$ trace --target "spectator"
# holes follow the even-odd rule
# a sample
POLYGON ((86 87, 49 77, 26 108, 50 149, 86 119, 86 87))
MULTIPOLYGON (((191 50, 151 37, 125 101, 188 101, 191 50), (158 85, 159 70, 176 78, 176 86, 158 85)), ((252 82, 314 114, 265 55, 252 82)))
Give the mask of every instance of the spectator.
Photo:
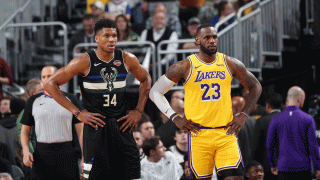
MULTIPOLYGON (((168 148, 171 146, 176 144, 175 140, 174 139, 176 133, 175 132, 177 128, 177 127, 173 121, 169 119, 163 122, 163 123, 157 130, 155 134, 159 136, 160 136, 161 140, 166 148, 168 148)), ((178 114, 182 117, 184 117, 184 104, 183 100, 174 100, 171 105, 172 109, 178 114)))
MULTIPOLYGON (((222 20, 228 16, 230 14, 234 12, 234 10, 233 5, 229 2, 224 0, 217 4, 216 8, 218 9, 218 15, 214 16, 211 21, 211 23, 214 27, 216 24, 216 23, 222 20)), ((218 32, 220 31, 229 25, 234 22, 234 18, 232 18, 226 22, 221 26, 218 28, 218 32)))
POLYGON ((299 109, 303 107, 305 99, 305 93, 299 86, 292 86, 287 93, 286 109, 277 115, 273 117, 268 129, 266 146, 268 151, 268 156, 271 167, 271 170, 274 175, 278 175, 278 180, 289 179, 312 179, 311 170, 311 164, 310 160, 312 159, 316 170, 316 178, 320 178, 320 163, 319 146, 316 139, 316 131, 314 119, 308 114, 299 109))
MULTIPOLYGON (((238 0, 237 5, 237 10, 238 10, 243 6, 251 2, 253 0, 238 0)), ((244 10, 242 14, 242 16, 246 15, 250 13, 254 10, 254 6, 250 6, 250 7, 244 10)))
POLYGON ((3 97, 2 86, 2 84, 12 85, 14 80, 9 67, 5 60, 0 57, 0 99, 4 98, 3 97))
MULTIPOLYGON (((95 23, 94 18, 92 14, 85 14, 82 21, 84 29, 83 29, 79 31, 71 37, 70 42, 68 47, 70 55, 70 59, 72 59, 73 55, 73 49, 77 44, 82 43, 93 43, 95 42, 94 37, 94 27, 95 23)), ((76 49, 77 54, 78 53, 84 53, 88 51, 89 49, 89 47, 80 47, 76 49)))
MULTIPOLYGON (((178 36, 176 32, 172 31, 170 28, 166 27, 167 23, 166 14, 162 12, 156 12, 153 16, 153 28, 151 29, 146 29, 142 32, 140 41, 150 41, 154 43, 156 47, 157 47, 159 43, 163 40, 169 40, 173 41, 178 40, 178 36)), ((163 64, 163 65, 168 62, 171 63, 174 58, 175 54, 173 53, 171 54, 161 55, 161 59, 157 59, 158 64, 163 64)), ((177 49, 178 45, 178 44, 173 43, 166 45, 168 44, 163 45, 161 49, 173 52, 177 49)))
POLYGON ((106 5, 105 10, 105 12, 104 17, 115 21, 116 16, 123 14, 125 15, 125 16, 128 20, 130 23, 131 17, 131 10, 129 4, 128 6, 128 2, 121 0, 112 0, 106 5))
POLYGON ((175 133, 174 139, 176 143, 175 144, 175 145, 170 146, 169 149, 176 157, 177 158, 179 163, 183 163, 184 161, 184 156, 187 155, 188 149, 188 132, 184 130, 182 130, 177 127, 175 133))
POLYGON ((141 160, 145 157, 145 153, 144 155, 142 147, 143 141, 144 140, 139 130, 135 128, 133 131, 133 136, 136 142, 137 146, 139 150, 140 156, 140 160, 141 160))
MULTIPOLYGON (((184 158, 184 160, 182 164, 181 164, 183 168, 184 172, 180 179, 181 180, 189 180, 191 179, 187 177, 191 176, 190 175, 190 173, 188 165, 188 155, 185 155, 184 158)), ((192 179, 190 180, 195 180, 196 179, 192 179)))
POLYGON ((10 117, 10 101, 11 99, 9 97, 5 97, 1 99, 0 104, 0 112, 1 114, 0 119, 4 119, 5 118, 10 117))
MULTIPOLYGON (((244 126, 240 129, 240 131, 238 135, 238 141, 242 156, 244 167, 252 160, 252 154, 253 148, 252 143, 251 143, 254 137, 254 128, 256 121, 255 119, 249 116, 248 115, 248 119, 245 122, 244 126)), ((232 107, 233 115, 235 116, 239 115, 240 112, 242 112, 244 107, 246 103, 243 97, 239 96, 234 96, 236 97, 232 97, 232 107)))
POLYGON ((255 136, 253 146, 255 148, 253 151, 253 159, 263 164, 264 169, 265 173, 265 180, 272 180, 277 179, 277 176, 273 175, 271 172, 271 167, 268 158, 266 144, 267 133, 268 131, 269 125, 273 117, 281 112, 281 110, 283 103, 283 99, 282 95, 278 93, 274 93, 269 96, 266 101, 266 110, 268 114, 268 115, 263 116, 259 119, 257 121, 254 130, 255 128, 255 136))
MULTIPOLYGON (((266 108, 260 104, 256 103, 253 107, 253 109, 251 109, 251 111, 249 115, 254 118, 257 119, 262 118, 260 117, 264 116, 268 114, 266 111, 266 108)), ((247 89, 242 87, 242 96, 246 99, 248 98, 249 92, 247 89)))
MULTIPOLYGON (((188 24, 188 28, 187 26, 188 33, 183 36, 182 39, 193 39, 195 37, 197 28, 200 26, 201 22, 199 18, 195 17, 194 17, 190 19, 189 18, 188 24)), ((187 42, 189 43, 185 43, 182 45, 182 49, 195 49, 199 48, 199 44, 198 46, 195 42, 187 42)))
POLYGON ((141 134, 144 139, 150 137, 154 136, 155 134, 154 126, 150 119, 148 118, 141 118, 141 120, 139 122, 137 127, 141 134))
MULTIPOLYGON (((159 3, 155 6, 154 11, 154 13, 158 12, 162 12, 166 14, 167 20, 167 28, 168 26, 171 30, 176 32, 179 37, 182 35, 182 29, 180 21, 178 16, 173 14, 169 14, 164 4, 163 3, 159 3)), ((153 17, 149 17, 146 21, 146 29, 151 29, 153 26, 152 20, 153 22, 153 17)))
POLYGON ((256 161, 252 161, 248 163, 245 169, 247 179, 250 180, 264 180, 264 169, 261 163, 260 163, 256 161))
POLYGON ((8 173, 2 172, 4 173, 0 173, 0 180, 13 180, 12 176, 8 173))
POLYGON ((171 179, 173 180, 177 180, 182 176, 183 172, 182 168, 175 156, 170 151, 166 151, 166 149, 161 141, 159 136, 152 136, 154 137, 146 138, 144 141, 142 146, 143 150, 146 155, 146 157, 145 158, 141 160, 141 180, 167 180, 171 179))
POLYGON ((198 15, 200 8, 203 3, 202 4, 201 0, 179 0, 179 17, 183 25, 183 27, 186 27, 189 19, 198 15))
POLYGON ((174 91, 171 95, 170 102, 171 103, 176 100, 180 100, 178 99, 183 100, 184 100, 184 93, 181 91, 179 90, 174 91))
MULTIPOLYGON (((89 6, 97 0, 86 0, 86 5, 87 5, 86 10, 87 12, 85 13, 90 14, 92 13, 92 8, 89 6)), ((105 5, 111 1, 112 0, 99 0, 104 4, 102 5, 107 6, 105 5)))
POLYGON ((94 16, 93 17, 95 23, 100 19, 104 17, 105 5, 99 0, 96 1, 91 4, 90 3, 91 10, 92 8, 92 13, 90 13, 94 16))
POLYGON ((17 130, 16 121, 20 113, 24 108, 26 103, 24 100, 18 98, 15 98, 11 99, 10 107, 11 111, 11 116, 5 119, 1 120, 0 127, 0 142, 5 143, 8 145, 10 152, 10 156, 9 160, 10 164, 16 165, 16 159, 14 159, 18 156, 15 154, 16 146, 16 141, 18 137, 17 130))
POLYGON ((133 32, 129 26, 129 22, 125 15, 118 15, 115 20, 116 25, 118 32, 118 41, 138 41, 139 39, 139 35, 137 33, 133 32))

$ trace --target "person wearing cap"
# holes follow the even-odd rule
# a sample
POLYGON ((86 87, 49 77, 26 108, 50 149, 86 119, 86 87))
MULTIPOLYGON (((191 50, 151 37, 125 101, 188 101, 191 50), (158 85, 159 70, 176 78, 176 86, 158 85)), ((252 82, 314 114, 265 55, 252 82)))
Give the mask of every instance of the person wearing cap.
POLYGON ((121 0, 112 0, 105 6, 105 10, 104 17, 115 21, 116 16, 123 14, 125 15, 129 22, 131 18, 131 9, 128 3, 128 2, 121 0))
POLYGON ((93 16, 94 21, 97 22, 99 19, 104 17, 105 5, 99 0, 96 1, 91 4, 90 5, 91 10, 92 8, 92 13, 91 13, 93 16))
MULTIPOLYGON (((188 19, 188 25, 187 30, 188 30, 186 34, 181 38, 183 39, 190 39, 195 37, 197 28, 200 26, 201 22, 199 18, 195 17, 188 19)), ((196 49, 200 46, 198 45, 194 42, 188 42, 183 44, 182 45, 181 49, 196 49)))
MULTIPOLYGON (((87 0, 86 1, 86 6, 87 4, 86 8, 86 12, 87 14, 91 14, 92 12, 92 8, 90 7, 91 5, 92 4, 96 1, 98 0, 87 0)), ((102 2, 104 6, 107 6, 105 5, 111 1, 112 0, 99 0, 100 1, 102 2)))

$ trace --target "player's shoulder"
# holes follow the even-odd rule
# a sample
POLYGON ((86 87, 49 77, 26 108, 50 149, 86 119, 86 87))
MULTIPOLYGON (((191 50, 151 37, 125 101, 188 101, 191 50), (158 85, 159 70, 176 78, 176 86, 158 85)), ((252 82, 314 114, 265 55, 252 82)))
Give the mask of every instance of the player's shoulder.
POLYGON ((123 58, 124 60, 128 59, 137 58, 134 54, 126 51, 122 51, 123 58))

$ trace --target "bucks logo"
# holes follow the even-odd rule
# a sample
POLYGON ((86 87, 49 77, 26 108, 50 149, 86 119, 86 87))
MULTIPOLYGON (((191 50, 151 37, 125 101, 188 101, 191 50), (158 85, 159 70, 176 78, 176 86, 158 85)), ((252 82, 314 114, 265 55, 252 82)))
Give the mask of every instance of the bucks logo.
POLYGON ((102 68, 100 72, 101 75, 103 79, 107 84, 107 90, 112 91, 114 88, 113 82, 115 81, 118 74, 118 70, 117 72, 116 68, 112 67, 111 66, 112 72, 109 73, 104 71, 106 71, 106 68, 102 68))

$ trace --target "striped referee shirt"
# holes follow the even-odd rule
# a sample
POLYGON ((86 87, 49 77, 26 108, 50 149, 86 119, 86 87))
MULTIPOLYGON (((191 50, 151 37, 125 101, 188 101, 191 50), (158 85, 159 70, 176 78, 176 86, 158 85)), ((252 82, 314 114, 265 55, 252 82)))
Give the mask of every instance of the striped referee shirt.
MULTIPOLYGON (((21 120, 22 124, 30 126, 35 126, 35 130, 37 138, 37 142, 46 143, 54 143, 72 141, 72 124, 81 122, 69 111, 56 102, 52 97, 43 92, 29 98, 27 102, 23 116, 21 120)), ((80 104, 74 95, 64 93, 69 100, 76 106, 80 109, 82 109, 80 104)))

